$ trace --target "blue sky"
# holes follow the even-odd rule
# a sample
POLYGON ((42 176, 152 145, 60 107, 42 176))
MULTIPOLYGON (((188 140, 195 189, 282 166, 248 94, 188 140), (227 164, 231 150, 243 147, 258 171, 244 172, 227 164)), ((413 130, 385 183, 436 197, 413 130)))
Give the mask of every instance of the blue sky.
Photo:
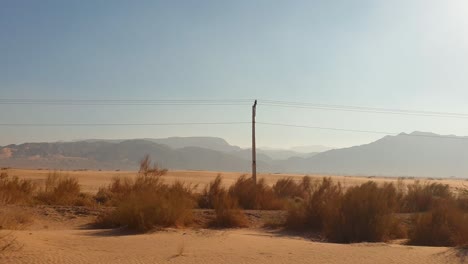
MULTIPOLYGON (((249 98, 420 110, 468 113, 468 2, 463 0, 329 1, 66 1, 0 0, 0 99, 14 98, 39 99, 245 99, 249 98)), ((84 106, 0 105, 0 123, 107 123, 211 122, 250 121, 250 106, 84 106)), ((468 119, 404 116, 259 106, 258 121, 351 129, 397 132, 428 131, 443 134, 468 135, 468 119)), ((30 141, 49 141, 91 138, 129 138, 183 136, 220 136, 234 144, 245 146, 250 144, 249 125, 225 126, 157 127, 1 127, 0 145, 30 141)), ((366 143, 382 136, 373 134, 262 126, 258 126, 258 146, 285 147, 317 144, 340 147, 366 143)))

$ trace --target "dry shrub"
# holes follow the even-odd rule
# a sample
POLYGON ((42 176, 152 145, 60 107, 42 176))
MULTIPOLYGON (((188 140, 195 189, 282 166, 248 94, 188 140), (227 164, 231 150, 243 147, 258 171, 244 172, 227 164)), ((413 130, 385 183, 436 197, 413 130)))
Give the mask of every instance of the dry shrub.
POLYGON ((210 225, 217 227, 243 227, 247 226, 247 220, 244 213, 239 207, 236 198, 232 197, 222 185, 222 178, 219 173, 216 178, 206 186, 199 198, 199 207, 204 208, 215 208, 215 218, 210 225))
POLYGON ((139 175, 133 180, 127 179, 122 181, 114 179, 111 185, 106 188, 103 188, 101 193, 106 193, 110 197, 108 201, 116 206, 114 211, 98 218, 97 225, 104 227, 127 227, 134 230, 141 231, 147 231, 158 226, 162 227, 171 226, 182 226, 191 221, 192 213, 195 203, 193 193, 193 187, 180 182, 176 182, 170 185, 164 183, 160 176, 165 174, 167 170, 161 170, 156 166, 152 167, 148 165, 150 159, 146 158, 141 163, 139 175))
POLYGON ((272 187, 275 194, 280 198, 286 198, 303 197, 303 191, 299 184, 291 178, 287 178, 283 179, 279 179, 272 187))
POLYGON ((452 199, 453 196, 448 185, 439 183, 423 184, 416 180, 413 184, 407 186, 407 191, 406 195, 403 200, 401 211, 404 212, 424 212, 430 210, 435 202, 440 199, 452 199))
POLYGON ((404 233, 398 219, 393 216, 398 206, 397 193, 396 189, 393 184, 386 184, 382 187, 377 186, 376 182, 368 182, 359 186, 353 187, 347 190, 343 197, 336 216, 326 222, 325 230, 325 234, 330 241, 344 243, 363 242, 361 241, 374 242, 384 241, 394 238, 398 238, 404 233))
POLYGON ((222 178, 220 174, 218 174, 216 178, 205 187, 200 196, 198 202, 199 207, 202 208, 215 208, 215 202, 222 193, 226 192, 225 188, 222 185, 222 178))
POLYGON ((277 197, 284 199, 291 198, 300 198, 304 199, 311 192, 312 184, 312 179, 308 176, 304 176, 299 184, 291 178, 280 179, 272 186, 273 190, 277 197))
POLYGON ((461 210, 457 205, 455 200, 451 199, 447 200, 439 200, 432 208, 429 212, 418 214, 420 215, 415 216, 413 228, 410 232, 409 237, 409 244, 431 246, 463 246, 468 245, 468 215, 461 210))
POLYGON ((9 176, 7 172, 2 172, 0 175, 0 204, 22 204, 29 203, 32 199, 32 197, 36 189, 36 187, 31 180, 21 179, 17 177, 13 177, 9 176))
POLYGON ((230 196, 226 191, 222 191, 224 192, 219 193, 216 198, 214 202, 214 207, 216 216, 212 224, 213 226, 220 227, 247 227, 247 219, 245 215, 242 210, 238 207, 237 201, 230 196))
POLYGON ((288 209, 288 213, 286 221, 286 227, 293 229, 301 229, 306 228, 313 231, 319 231, 323 229, 327 221, 337 216, 336 210, 338 209, 342 195, 342 189, 340 183, 336 184, 329 178, 323 178, 321 182, 313 186, 309 184, 311 187, 307 196, 307 199, 291 205, 288 209))
POLYGON ((350 188, 344 193, 339 183, 335 183, 329 178, 324 178, 319 184, 313 185, 307 199, 293 205, 289 208, 286 223, 287 227, 295 229, 305 229, 323 234, 329 241, 342 243, 346 243, 366 241, 370 242, 383 241, 393 238, 399 237, 404 235, 404 231, 399 222, 393 215, 398 206, 398 194, 396 188, 391 184, 386 184, 379 188, 376 183, 370 182, 350 188))
POLYGON ((229 189, 229 194, 232 198, 236 199, 239 205, 244 209, 272 210, 282 209, 284 206, 283 202, 275 195, 272 188, 267 185, 264 179, 260 179, 255 185, 253 178, 247 178, 246 175, 241 175, 236 181, 229 189))
POLYGON ((36 197, 36 200, 42 203, 50 205, 63 205, 86 206, 93 206, 93 201, 90 196, 85 194, 81 192, 80 186, 77 179, 59 174, 58 172, 49 173, 49 174, 46 180, 44 189, 39 192, 36 197))
POLYGON ((125 177, 124 178, 114 177, 108 187, 100 187, 95 197, 96 203, 109 206, 115 206, 127 195, 131 192, 134 187, 133 181, 129 178, 125 177))

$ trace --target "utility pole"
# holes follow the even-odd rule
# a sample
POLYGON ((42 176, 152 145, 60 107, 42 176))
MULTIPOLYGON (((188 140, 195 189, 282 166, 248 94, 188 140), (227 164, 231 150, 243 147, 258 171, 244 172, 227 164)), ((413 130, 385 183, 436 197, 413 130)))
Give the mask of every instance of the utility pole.
POLYGON ((257 101, 256 99, 252 107, 252 177, 254 181, 254 182, 256 186, 257 181, 256 172, 256 144, 255 129, 255 125, 256 109, 257 101))

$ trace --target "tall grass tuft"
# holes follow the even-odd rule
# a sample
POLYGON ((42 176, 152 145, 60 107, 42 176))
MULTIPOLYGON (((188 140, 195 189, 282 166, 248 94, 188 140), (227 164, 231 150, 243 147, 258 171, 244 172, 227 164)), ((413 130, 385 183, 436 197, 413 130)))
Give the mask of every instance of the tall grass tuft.
POLYGON ((306 199, 290 205, 286 221, 286 227, 293 229, 308 229, 312 231, 319 231, 323 229, 330 219, 337 217, 338 213, 337 211, 340 205, 343 191, 340 183, 336 184, 329 178, 323 178, 321 182, 315 185, 311 185, 306 199))
POLYGON ((324 178, 320 183, 313 185, 307 199, 301 202, 291 205, 288 211, 286 226, 295 229, 304 229, 320 233, 331 242, 348 243, 366 241, 370 242, 383 241, 404 235, 404 231, 401 226, 397 218, 393 215, 398 207, 398 194, 396 188, 391 184, 386 184, 380 188, 375 182, 369 182, 349 189, 344 191, 339 183, 335 183, 329 178, 324 178))
POLYGON ((434 246, 464 246, 468 245, 468 215, 459 207, 454 199, 450 199, 446 200, 439 200, 428 212, 422 213, 414 217, 414 222, 413 227, 409 234, 409 244, 415 245, 434 246))
POLYGON ((0 175, 0 204, 24 204, 28 203, 32 201, 33 195, 36 189, 36 187, 31 180, 21 179, 17 177, 13 177, 9 176, 7 172, 2 172, 0 175))
POLYGON ((215 203, 218 198, 219 198, 221 194, 226 192, 225 188, 222 185, 222 178, 220 174, 218 174, 217 177, 204 188, 199 198, 198 203, 199 207, 202 208, 209 208, 211 209, 215 207, 215 203))
POLYGON ((414 183, 407 186, 407 192, 402 202, 401 212, 423 212, 427 211, 431 209, 434 203, 441 199, 452 199, 453 195, 450 190, 449 186, 445 184, 435 183, 426 184, 422 184, 418 181, 415 181, 414 183))
POLYGON ((398 206, 397 193, 396 188, 391 184, 386 184, 380 188, 375 182, 368 182, 359 186, 353 187, 347 190, 342 199, 337 211, 337 215, 328 220, 325 231, 325 234, 330 241, 342 243, 349 243, 365 241, 372 242, 386 241, 395 238, 399 238, 404 232, 399 221, 394 215, 398 206))
POLYGON ((52 172, 54 173, 50 173, 46 179, 44 189, 37 194, 36 199, 38 202, 51 205, 64 205, 87 206, 93 206, 93 201, 90 196, 83 193, 81 193, 81 189, 78 180, 74 178, 63 175, 57 172, 52 172))
POLYGON ((232 198, 236 199, 240 207, 244 209, 274 210, 281 209, 285 206, 283 203, 275 194, 272 188, 268 186, 263 178, 257 181, 257 185, 252 178, 247 178, 246 175, 241 175, 236 181, 229 189, 229 194, 232 198))
POLYGON ((106 202, 116 206, 114 211, 106 215, 101 216, 97 221, 97 224, 105 227, 124 226, 137 231, 147 231, 155 227, 178 226, 183 226, 189 223, 192 217, 192 210, 195 205, 195 201, 193 193, 193 187, 180 182, 176 182, 170 185, 164 183, 161 177, 166 174, 167 170, 160 169, 156 166, 149 166, 150 161, 148 157, 145 157, 140 164, 140 170, 137 176, 134 180, 128 179, 114 179, 112 183, 106 188, 100 189, 101 197, 106 197, 106 202))

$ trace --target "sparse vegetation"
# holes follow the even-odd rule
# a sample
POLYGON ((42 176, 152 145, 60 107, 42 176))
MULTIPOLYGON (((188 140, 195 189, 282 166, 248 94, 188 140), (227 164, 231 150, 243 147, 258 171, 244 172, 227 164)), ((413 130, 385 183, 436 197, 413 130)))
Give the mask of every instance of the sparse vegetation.
POLYGON ((343 191, 341 185, 333 182, 330 178, 324 178, 321 183, 314 185, 307 199, 297 204, 293 204, 289 210, 286 224, 288 228, 301 229, 307 229, 311 231, 319 232, 330 241, 344 243, 367 241, 371 242, 380 241, 384 241, 391 238, 400 236, 403 232, 400 227, 398 221, 393 215, 398 205, 396 188, 391 184, 386 184, 382 187, 378 187, 374 182, 369 182, 343 191))
POLYGON ((255 184, 252 178, 247 178, 246 175, 241 175, 236 181, 229 189, 229 194, 232 198, 236 199, 240 207, 244 209, 250 209, 269 210, 282 209, 284 205, 282 201, 276 196, 272 188, 267 185, 264 179, 257 180, 257 184, 255 184))
POLYGON ((435 202, 440 199, 452 199, 453 196, 448 185, 438 183, 422 184, 418 181, 416 181, 412 184, 407 186, 407 192, 402 202, 401 209, 402 212, 424 212, 430 210, 435 202))
POLYGON ((128 179, 124 180, 114 179, 113 183, 106 189, 101 189, 101 194, 108 193, 109 201, 116 206, 116 210, 98 219, 97 224, 104 226, 124 226, 139 231, 147 231, 158 226, 182 226, 187 224, 191 219, 192 213, 195 203, 193 196, 193 188, 189 185, 180 182, 176 182, 170 185, 164 183, 160 176, 165 174, 167 170, 162 170, 155 166, 150 166, 150 160, 146 157, 141 163, 139 174, 134 181, 128 179))
POLYGON ((386 241, 395 238, 401 238, 404 232, 399 221, 394 215, 398 205, 396 188, 391 184, 385 184, 381 188, 374 182, 369 182, 361 185, 350 188, 343 195, 335 213, 336 215, 330 214, 333 218, 328 218, 325 227, 325 235, 330 241, 342 243, 348 243, 365 241, 370 242, 386 241))
POLYGON ((416 216, 414 220, 413 228, 410 233, 409 238, 409 243, 415 245, 438 246, 464 246, 468 245, 468 215, 461 210, 457 205, 455 200, 450 199, 448 200, 440 200, 433 206, 429 212, 423 213, 416 216))
POLYGON ((89 206, 93 205, 93 201, 91 197, 81 192, 79 184, 77 179, 75 178, 65 176, 56 172, 49 173, 49 174, 46 180, 44 189, 39 192, 36 197, 36 200, 42 203, 50 205, 62 205, 89 206))
POLYGON ((244 214, 240 209, 237 202, 237 199, 232 196, 227 191, 222 185, 222 179, 220 174, 215 179, 206 186, 199 200, 199 206, 206 208, 214 208, 215 212, 215 218, 210 225, 217 227, 243 227, 247 226, 247 220, 244 214))
POLYGON ((0 172, 0 204, 23 204, 31 202, 33 194, 37 187, 29 180, 24 179, 20 179, 17 177, 13 177, 9 176, 7 172, 0 172))

